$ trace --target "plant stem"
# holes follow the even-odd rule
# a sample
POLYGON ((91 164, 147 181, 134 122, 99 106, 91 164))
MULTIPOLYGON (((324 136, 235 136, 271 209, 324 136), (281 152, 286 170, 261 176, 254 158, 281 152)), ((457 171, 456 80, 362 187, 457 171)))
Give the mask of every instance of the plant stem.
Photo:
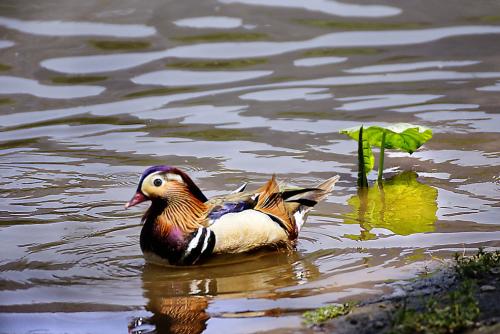
POLYGON ((358 178, 357 182, 359 188, 368 188, 368 184, 365 166, 364 162, 363 135, 363 126, 360 127, 360 128, 358 140, 358 178))
POLYGON ((378 173, 378 180, 379 182, 382 181, 382 177, 384 166, 384 156, 385 146, 386 132, 383 132, 381 141, 381 145, 379 158, 378 173))

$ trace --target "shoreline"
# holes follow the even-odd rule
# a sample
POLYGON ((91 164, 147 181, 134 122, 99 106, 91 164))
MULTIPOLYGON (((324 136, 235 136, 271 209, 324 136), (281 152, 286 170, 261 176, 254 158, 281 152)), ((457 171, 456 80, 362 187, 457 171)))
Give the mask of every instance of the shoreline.
POLYGON ((394 289, 392 293, 372 298, 358 303, 346 314, 328 320, 324 320, 318 317, 321 321, 300 329, 292 330, 293 333, 330 333, 349 334, 408 333, 469 333, 473 334, 488 333, 500 333, 500 251, 484 252, 480 249, 477 254, 470 256, 457 256, 455 260, 422 278, 386 283, 394 289))

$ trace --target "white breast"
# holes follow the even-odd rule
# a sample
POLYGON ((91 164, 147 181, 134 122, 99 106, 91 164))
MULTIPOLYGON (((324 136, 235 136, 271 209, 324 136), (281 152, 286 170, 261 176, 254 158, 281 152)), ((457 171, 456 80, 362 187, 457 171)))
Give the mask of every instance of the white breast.
POLYGON ((215 234, 216 238, 216 242, 214 250, 215 253, 236 253, 245 252, 262 246, 275 244, 283 241, 287 241, 288 237, 283 229, 267 215, 255 210, 246 210, 238 213, 229 213, 217 220, 209 227, 215 234))

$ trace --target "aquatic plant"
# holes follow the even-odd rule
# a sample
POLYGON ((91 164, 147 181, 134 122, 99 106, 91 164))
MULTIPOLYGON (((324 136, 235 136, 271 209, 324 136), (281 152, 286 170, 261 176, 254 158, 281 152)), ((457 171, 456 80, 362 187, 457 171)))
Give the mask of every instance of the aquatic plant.
POLYGON ((352 303, 345 303, 343 304, 334 304, 321 307, 311 311, 308 311, 303 314, 304 323, 311 326, 317 325, 315 326, 320 325, 325 322, 331 319, 348 314, 352 309, 355 305, 352 303))
POLYGON ((371 146, 375 146, 380 147, 380 152, 378 168, 378 180, 381 181, 384 167, 384 157, 385 149, 397 149, 411 154, 427 141, 432 138, 432 130, 426 127, 405 123, 398 123, 385 127, 380 126, 360 127, 354 127, 340 130, 340 133, 344 134, 353 139, 358 141, 358 186, 361 188, 368 188, 367 175, 373 168, 375 159, 372 151, 371 146))
POLYGON ((455 254, 455 269, 459 276, 465 278, 479 278, 487 274, 494 268, 500 266, 500 251, 485 252, 483 248, 480 248, 477 254, 470 256, 466 256, 455 254))

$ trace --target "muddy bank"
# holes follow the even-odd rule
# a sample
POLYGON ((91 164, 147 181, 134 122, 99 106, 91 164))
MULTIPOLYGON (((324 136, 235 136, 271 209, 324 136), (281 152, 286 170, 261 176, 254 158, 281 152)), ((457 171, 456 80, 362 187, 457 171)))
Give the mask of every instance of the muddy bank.
POLYGON ((480 253, 470 258, 458 257, 453 263, 449 263, 438 271, 424 277, 409 281, 389 283, 394 288, 392 294, 361 302, 346 315, 320 323, 315 324, 301 330, 295 330, 294 333, 338 333, 343 334, 404 333, 500 333, 500 273, 499 252, 493 253, 480 253))

